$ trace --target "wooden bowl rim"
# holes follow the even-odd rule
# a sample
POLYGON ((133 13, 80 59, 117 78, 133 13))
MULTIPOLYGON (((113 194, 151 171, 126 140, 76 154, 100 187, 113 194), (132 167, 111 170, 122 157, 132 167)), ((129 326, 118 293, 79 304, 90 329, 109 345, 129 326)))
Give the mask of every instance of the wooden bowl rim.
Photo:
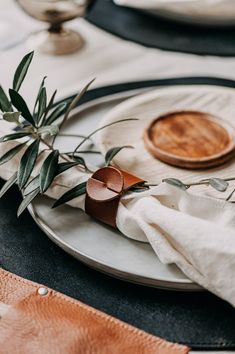
POLYGON ((231 158, 230 154, 235 148, 235 127, 230 123, 221 118, 210 113, 205 111, 187 110, 180 110, 178 111, 169 111, 151 121, 151 123, 145 128, 143 136, 146 147, 150 153, 164 162, 171 163, 169 164, 174 164, 174 160, 176 166, 180 164, 180 162, 185 163, 189 163, 195 165, 215 161, 219 158, 223 158, 229 155, 228 157, 231 158), (203 118, 215 122, 219 125, 225 129, 229 136, 229 142, 226 148, 219 153, 206 157, 197 158, 193 157, 181 157, 177 155, 167 152, 155 146, 152 141, 149 135, 151 130, 153 126, 157 121, 161 120, 170 115, 177 114, 181 114, 179 113, 202 114, 208 117, 203 118), (173 162, 168 162, 169 159, 173 162))

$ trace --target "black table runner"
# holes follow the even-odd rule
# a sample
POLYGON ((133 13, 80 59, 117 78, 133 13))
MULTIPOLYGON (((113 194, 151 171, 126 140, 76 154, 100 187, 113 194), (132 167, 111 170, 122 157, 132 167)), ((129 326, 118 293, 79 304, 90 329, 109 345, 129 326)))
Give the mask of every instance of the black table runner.
POLYGON ((158 48, 166 50, 206 55, 229 56, 235 56, 235 27, 221 28, 223 27, 207 27, 183 24, 168 20, 161 19, 149 14, 134 9, 115 5, 112 0, 96 0, 86 17, 88 21, 105 30, 120 37, 149 47, 158 48))
MULTIPOLYGON (((227 303, 207 292, 189 293, 159 290, 131 284, 109 277, 89 268, 65 253, 48 238, 36 225, 27 211, 17 220, 16 211, 21 199, 21 195, 15 187, 0 200, 0 265, 7 270, 26 278, 44 284, 129 323, 148 332, 172 341, 186 344, 195 349, 235 349, 235 310, 227 303)), ((211 78, 179 78, 177 79, 157 80, 117 85, 91 90, 84 97, 83 102, 109 94, 141 87, 190 84, 208 84, 235 87, 235 81, 211 78)), ((1 186, 4 181, 0 181, 1 186)))

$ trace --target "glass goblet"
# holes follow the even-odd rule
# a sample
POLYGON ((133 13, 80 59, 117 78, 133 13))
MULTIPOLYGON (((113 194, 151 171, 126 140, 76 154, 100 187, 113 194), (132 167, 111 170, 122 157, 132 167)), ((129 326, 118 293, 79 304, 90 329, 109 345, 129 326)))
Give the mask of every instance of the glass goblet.
POLYGON ((84 41, 80 34, 76 31, 69 29, 63 27, 63 23, 85 15, 87 9, 91 2, 91 0, 17 0, 22 9, 30 16, 41 21, 49 23, 49 28, 45 30, 36 33, 31 36, 29 40, 31 47, 35 47, 45 53, 53 55, 62 55, 72 53, 80 49, 83 45, 84 41))

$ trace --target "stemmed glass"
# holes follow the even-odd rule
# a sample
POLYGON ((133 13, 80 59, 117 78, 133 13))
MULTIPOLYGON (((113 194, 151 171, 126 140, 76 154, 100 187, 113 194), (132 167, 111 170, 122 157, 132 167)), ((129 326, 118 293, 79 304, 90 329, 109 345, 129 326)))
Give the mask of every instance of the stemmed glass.
POLYGON ((73 30, 69 29, 63 27, 63 23, 85 15, 88 7, 92 1, 90 0, 17 0, 22 9, 28 14, 34 18, 49 23, 49 29, 34 33, 29 40, 31 42, 32 46, 37 48, 42 52, 53 55, 60 55, 72 53, 80 49, 85 42, 79 33, 73 30))

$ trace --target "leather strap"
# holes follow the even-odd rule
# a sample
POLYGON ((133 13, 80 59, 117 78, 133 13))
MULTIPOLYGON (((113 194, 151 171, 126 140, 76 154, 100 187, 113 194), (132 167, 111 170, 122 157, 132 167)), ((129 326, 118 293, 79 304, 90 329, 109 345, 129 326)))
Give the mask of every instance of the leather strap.
POLYGON ((96 171, 89 179, 87 183, 85 205, 85 212, 100 221, 104 223, 113 227, 116 227, 116 219, 119 202, 123 194, 128 191, 132 187, 144 183, 144 180, 130 174, 125 171, 120 170, 114 167, 105 167, 96 171))

